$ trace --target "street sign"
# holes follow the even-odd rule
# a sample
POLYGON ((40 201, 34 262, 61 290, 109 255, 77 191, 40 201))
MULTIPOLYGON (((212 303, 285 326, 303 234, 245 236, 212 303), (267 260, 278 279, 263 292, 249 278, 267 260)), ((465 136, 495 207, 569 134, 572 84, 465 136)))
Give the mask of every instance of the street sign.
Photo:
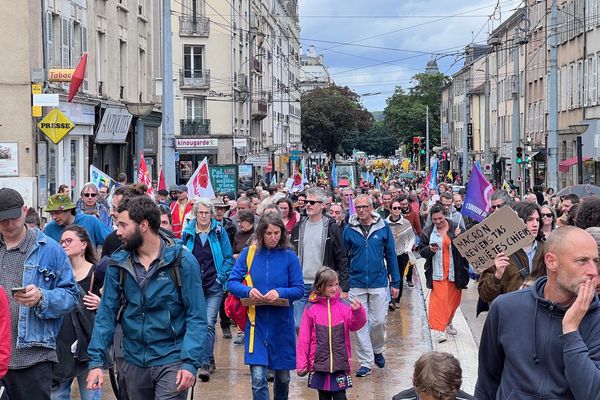
MULTIPOLYGON (((43 86, 40 84, 32 84, 31 87, 31 91, 32 95, 37 95, 42 93, 43 86)), ((42 107, 40 106, 33 105, 32 108, 32 117, 41 117, 42 115, 42 107)))
POLYGON ((448 145, 448 139, 446 138, 442 138, 441 141, 441 146, 443 147, 447 147, 448 145))
POLYGON ((56 108, 52 110, 38 123, 38 127, 53 143, 58 144, 75 126, 60 110, 56 108))
POLYGON ((266 167, 269 163, 270 159, 269 154, 254 154, 249 156, 244 160, 245 165, 246 164, 254 164, 252 165, 257 166, 266 167))

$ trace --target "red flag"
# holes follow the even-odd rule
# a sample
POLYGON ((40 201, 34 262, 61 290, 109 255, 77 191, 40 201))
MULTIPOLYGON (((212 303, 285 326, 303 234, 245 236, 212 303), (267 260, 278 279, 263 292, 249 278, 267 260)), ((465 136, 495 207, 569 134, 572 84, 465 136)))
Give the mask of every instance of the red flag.
POLYGON ((69 92, 67 101, 70 103, 77 93, 84 79, 87 61, 87 53, 84 53, 73 74, 70 84, 69 88, 69 92))
POLYGON ((159 172, 159 179, 158 186, 158 190, 167 190, 165 179, 162 168, 161 168, 159 172))
POLYGON ((142 153, 140 151, 140 159, 137 174, 137 178, 139 183, 146 184, 148 187, 147 194, 153 197, 153 189, 150 178, 148 169, 144 158, 142 153))

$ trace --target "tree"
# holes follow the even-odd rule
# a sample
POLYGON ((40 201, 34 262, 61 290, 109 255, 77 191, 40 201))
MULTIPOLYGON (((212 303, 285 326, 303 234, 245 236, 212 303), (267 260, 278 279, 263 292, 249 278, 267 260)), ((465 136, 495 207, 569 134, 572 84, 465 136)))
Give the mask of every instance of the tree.
POLYGON ((332 155, 344 151, 343 140, 357 133, 366 133, 373 124, 373 116, 361 105, 359 96, 347 87, 333 85, 325 88, 319 88, 301 95, 301 107, 302 111, 301 124, 302 144, 308 151, 324 151, 332 155))
POLYGON ((398 86, 395 92, 387 101, 387 105, 384 111, 384 122, 389 131, 393 133, 401 143, 409 144, 414 136, 425 136, 426 128, 426 106, 429 106, 429 121, 430 143, 432 147, 440 144, 440 120, 441 96, 443 87, 449 83, 449 77, 441 73, 428 74, 420 73, 412 77, 416 85, 407 91, 398 86))
POLYGON ((370 130, 364 134, 353 132, 344 138, 342 145, 345 153, 351 153, 354 148, 365 152, 370 155, 380 155, 386 157, 394 154, 395 151, 398 147, 398 140, 396 136, 388 130, 383 122, 379 121, 374 123, 370 130))

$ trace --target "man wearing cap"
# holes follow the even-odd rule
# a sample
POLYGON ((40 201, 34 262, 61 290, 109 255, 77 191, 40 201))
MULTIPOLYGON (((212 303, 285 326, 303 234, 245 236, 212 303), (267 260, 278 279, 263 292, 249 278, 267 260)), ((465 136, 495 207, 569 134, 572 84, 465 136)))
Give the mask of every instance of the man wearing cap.
POLYGON ((187 186, 182 184, 182 185, 177 186, 177 193, 178 199, 170 205, 171 212, 172 218, 172 229, 173 233, 176 238, 181 238, 181 234, 184 227, 185 216, 192 211, 192 207, 193 205, 190 201, 188 197, 188 190, 187 186))
POLYGON ((72 202, 68 194, 55 194, 48 199, 48 204, 44 211, 51 214, 53 220, 45 226, 44 233, 56 241, 60 241, 64 228, 70 225, 79 225, 86 229, 91 241, 95 247, 102 246, 107 235, 111 233, 111 229, 105 225, 95 216, 81 213, 76 213, 76 207, 72 202))
POLYGON ((16 289, 10 297, 11 338, 11 355, 8 372, 1 381, 10 399, 50 399, 52 379, 52 364, 58 362, 56 351, 56 341, 62 321, 62 316, 74 308, 78 300, 78 290, 68 257, 57 242, 49 238, 38 229, 28 229, 24 222, 27 208, 22 197, 15 189, 3 188, 0 192, 0 265, 2 269, 0 276, 0 285, 7 289, 16 289))

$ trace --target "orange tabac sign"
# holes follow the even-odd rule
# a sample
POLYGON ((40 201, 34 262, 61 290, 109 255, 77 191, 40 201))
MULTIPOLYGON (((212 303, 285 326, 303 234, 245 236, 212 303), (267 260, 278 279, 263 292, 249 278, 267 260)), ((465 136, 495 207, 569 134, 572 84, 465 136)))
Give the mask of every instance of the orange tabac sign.
POLYGON ((75 69, 49 69, 48 72, 48 81, 53 82, 70 82, 74 73, 75 69))

